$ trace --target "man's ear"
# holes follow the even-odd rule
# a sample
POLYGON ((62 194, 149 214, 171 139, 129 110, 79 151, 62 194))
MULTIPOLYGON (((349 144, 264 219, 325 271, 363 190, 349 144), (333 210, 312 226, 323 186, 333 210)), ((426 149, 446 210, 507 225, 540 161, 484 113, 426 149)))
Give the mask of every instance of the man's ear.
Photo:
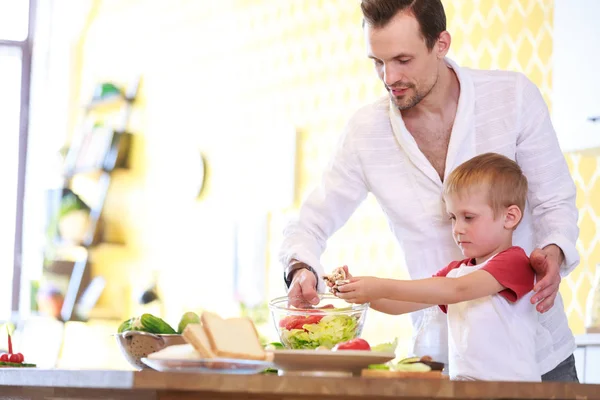
POLYGON ((519 207, 515 205, 511 205, 506 209, 505 214, 504 229, 514 229, 518 224, 522 218, 522 213, 519 207))
POLYGON ((437 58, 440 59, 444 58, 447 54, 449 50, 451 43, 451 37, 448 31, 443 31, 439 36, 434 48, 436 52, 437 58))

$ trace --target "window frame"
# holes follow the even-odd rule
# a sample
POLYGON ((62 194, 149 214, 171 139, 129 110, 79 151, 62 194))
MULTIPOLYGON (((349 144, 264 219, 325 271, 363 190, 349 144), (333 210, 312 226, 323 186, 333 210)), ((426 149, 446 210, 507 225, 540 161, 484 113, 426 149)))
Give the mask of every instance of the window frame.
POLYGON ((30 97, 31 87, 31 71, 35 20, 36 0, 29 0, 28 27, 28 32, 27 36, 23 41, 7 40, 0 40, 0 48, 18 48, 21 52, 21 79, 19 129, 18 167, 17 190, 17 201, 15 223, 15 239, 14 243, 11 311, 14 313, 19 311, 20 291, 21 287, 22 267, 23 227, 23 214, 27 153, 29 122, 30 97))

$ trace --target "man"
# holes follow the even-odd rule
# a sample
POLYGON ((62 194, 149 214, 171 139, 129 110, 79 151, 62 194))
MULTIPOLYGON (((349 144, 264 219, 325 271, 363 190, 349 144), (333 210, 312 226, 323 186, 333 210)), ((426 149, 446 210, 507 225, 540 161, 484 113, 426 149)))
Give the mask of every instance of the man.
MULTIPOLYGON (((406 263, 412 280, 428 277, 451 260, 460 258, 460 253, 452 238, 450 221, 445 214, 441 196, 444 178, 458 165, 478 154, 489 152, 500 153, 518 162, 530 183, 527 205, 522 223, 515 232, 514 243, 527 250, 538 276, 532 300, 540 313, 536 355, 543 380, 577 381, 573 353, 575 346, 558 289, 561 278, 570 272, 579 262, 575 244, 578 234, 575 189, 549 117, 548 110, 537 88, 522 74, 503 71, 484 71, 461 68, 446 56, 452 41, 446 27, 445 13, 440 0, 363 0, 361 4, 368 55, 390 96, 359 109, 348 123, 332 161, 319 187, 309 196, 301 207, 298 219, 286 228, 280 257, 285 267, 284 278, 289 288, 288 296, 293 305, 318 304, 317 291, 326 291, 321 277, 324 272, 319 260, 328 238, 344 224, 370 191, 376 197, 406 255, 406 263)), ((435 306, 412 314, 415 335, 414 352, 447 361, 446 324, 444 316, 435 306)))

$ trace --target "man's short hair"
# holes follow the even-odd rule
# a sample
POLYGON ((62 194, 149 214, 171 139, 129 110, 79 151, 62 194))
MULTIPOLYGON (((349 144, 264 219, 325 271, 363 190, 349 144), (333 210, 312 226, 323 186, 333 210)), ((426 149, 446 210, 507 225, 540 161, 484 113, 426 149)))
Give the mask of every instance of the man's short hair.
POLYGON ((381 28, 388 24, 391 19, 399 12, 409 12, 416 18, 419 24, 421 33, 425 40, 428 50, 432 50, 441 33, 446 30, 446 15, 441 0, 361 0, 361 9, 364 17, 363 24, 366 23, 375 28, 381 28))
POLYGON ((444 197, 455 194, 464 195, 470 191, 482 188, 488 191, 488 199, 495 217, 505 208, 515 204, 524 213, 528 189, 528 182, 521 169, 516 162, 502 155, 495 153, 483 153, 461 164, 449 175, 444 183, 444 197))

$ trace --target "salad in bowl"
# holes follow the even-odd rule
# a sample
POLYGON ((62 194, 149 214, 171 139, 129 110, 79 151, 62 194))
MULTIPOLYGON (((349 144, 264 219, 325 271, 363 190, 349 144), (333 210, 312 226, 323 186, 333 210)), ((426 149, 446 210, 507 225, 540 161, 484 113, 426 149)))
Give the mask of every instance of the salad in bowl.
POLYGON ((350 304, 330 294, 319 294, 320 303, 312 308, 297 308, 289 305, 287 296, 275 298, 268 304, 277 331, 283 346, 289 349, 312 349, 323 348, 332 349, 336 344, 349 341, 360 336, 365 320, 369 304, 350 304))

